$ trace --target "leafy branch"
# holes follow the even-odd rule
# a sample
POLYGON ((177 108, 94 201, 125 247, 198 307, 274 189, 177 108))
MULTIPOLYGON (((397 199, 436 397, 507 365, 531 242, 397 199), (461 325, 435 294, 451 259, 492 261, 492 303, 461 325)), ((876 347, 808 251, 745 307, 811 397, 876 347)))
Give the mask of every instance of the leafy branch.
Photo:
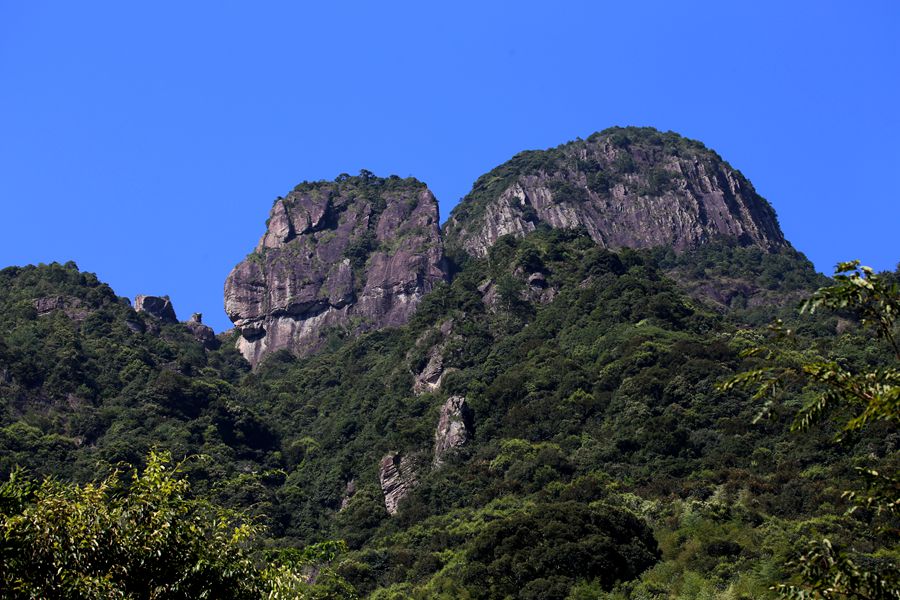
MULTIPOLYGON (((765 401, 760 418, 770 412, 781 390, 793 384, 804 388, 817 390, 812 400, 797 411, 791 431, 806 430, 841 408, 849 412, 841 424, 843 432, 857 431, 873 421, 896 426, 900 420, 900 350, 897 327, 900 314, 900 292, 896 282, 855 261, 837 264, 833 285, 821 288, 801 305, 801 312, 813 313, 821 309, 852 314, 866 330, 870 331, 890 349, 897 364, 859 372, 851 371, 834 360, 804 355, 793 348, 792 334, 779 320, 771 328, 775 334, 773 344, 749 348, 741 354, 746 358, 755 357, 764 361, 764 366, 741 373, 721 383, 718 388, 726 392, 737 388, 755 388, 752 399, 765 401)), ((802 585, 781 584, 775 588, 784 597, 797 600, 851 598, 869 600, 900 599, 900 571, 895 564, 880 565, 867 559, 864 564, 856 561, 847 553, 836 550, 827 538, 809 543, 807 551, 790 564, 802 585)), ((894 473, 873 469, 858 469, 865 482, 865 491, 844 491, 843 498, 855 505, 849 512, 864 509, 891 524, 900 503, 900 481, 894 473)), ((896 542, 898 531, 882 524, 878 529, 896 542)))

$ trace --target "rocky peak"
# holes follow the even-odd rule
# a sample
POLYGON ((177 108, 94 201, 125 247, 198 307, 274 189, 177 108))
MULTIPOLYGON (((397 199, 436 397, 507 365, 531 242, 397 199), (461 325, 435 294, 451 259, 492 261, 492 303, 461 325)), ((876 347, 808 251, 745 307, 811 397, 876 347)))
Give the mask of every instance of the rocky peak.
POLYGON ((168 296, 137 295, 134 304, 135 311, 145 313, 165 323, 178 323, 177 318, 172 304, 168 296))
POLYGON ((198 341, 208 348, 215 348, 218 344, 214 330, 210 327, 202 323, 202 313, 193 313, 191 317, 183 324, 198 341))
POLYGON ((606 248, 669 246, 681 251, 723 236, 736 239, 743 245, 754 245, 769 251, 787 246, 773 209, 755 190, 747 179, 701 143, 650 128, 613 128, 549 150, 524 152, 478 179, 470 192, 453 211, 443 230, 448 250, 482 257, 499 237, 508 234, 523 236, 542 224, 556 228, 584 228, 597 243, 606 248))
POLYGON ((356 177, 342 175, 333 182, 304 183, 274 203, 265 231, 254 252, 232 270, 225 283, 225 310, 241 334, 238 344, 242 354, 255 366, 270 352, 286 349, 300 356, 320 348, 330 331, 339 330, 353 333, 406 323, 424 294, 446 276, 436 199, 426 186, 415 179, 379 178, 365 171, 356 177))

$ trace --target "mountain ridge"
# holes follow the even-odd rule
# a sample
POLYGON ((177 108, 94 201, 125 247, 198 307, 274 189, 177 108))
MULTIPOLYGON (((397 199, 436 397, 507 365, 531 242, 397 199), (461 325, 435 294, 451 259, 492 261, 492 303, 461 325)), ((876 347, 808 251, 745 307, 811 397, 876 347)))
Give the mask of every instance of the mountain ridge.
MULTIPOLYGON (((613 128, 543 151, 525 151, 479 178, 440 228, 437 201, 424 183, 414 179, 380 178, 365 170, 358 176, 341 175, 334 181, 304 182, 274 204, 256 249, 229 274, 225 284, 225 311, 240 332, 239 350, 255 368, 270 353, 285 349, 302 356, 320 348, 332 331, 345 329, 352 333, 408 322, 419 301, 436 283, 452 277, 452 264, 468 256, 483 257, 502 235, 522 236, 541 226, 584 230, 599 246, 613 249, 670 247, 680 253, 726 237, 770 253, 791 248, 780 229, 773 209, 741 174, 699 142, 651 128, 613 128)), ((710 290, 706 295, 730 297, 731 291, 710 290)))

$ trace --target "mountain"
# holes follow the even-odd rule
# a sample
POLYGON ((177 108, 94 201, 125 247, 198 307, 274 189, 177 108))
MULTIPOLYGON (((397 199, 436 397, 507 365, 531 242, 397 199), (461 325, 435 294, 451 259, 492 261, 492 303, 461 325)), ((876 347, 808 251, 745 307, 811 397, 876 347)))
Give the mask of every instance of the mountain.
POLYGON ((267 354, 286 349, 301 356, 322 347, 329 333, 348 331, 354 334, 381 327, 405 324, 422 297, 446 277, 436 199, 423 183, 413 179, 377 178, 366 172, 357 177, 341 176, 333 182, 303 183, 289 194, 276 200, 267 223, 267 230, 252 253, 232 270, 225 283, 225 310, 240 333, 239 348, 247 360, 254 366, 267 354))
MULTIPOLYGON (((211 338, 198 316, 180 323, 168 298, 142 296, 133 304, 70 262, 0 270, 0 476, 7 478, 16 465, 82 483, 128 464, 139 465, 151 447, 174 452, 196 498, 244 511, 269 531, 255 560, 262 565, 278 552, 298 560, 320 541, 343 540, 295 584, 315 597, 526 599, 775 598, 772 586, 794 577, 791 565, 808 541, 824 538, 873 572, 888 572, 900 559, 894 534, 872 510, 847 511, 859 468, 887 469, 898 460, 896 425, 876 421, 834 443, 837 429, 828 421, 801 434, 790 429, 796 410, 816 397, 817 389, 784 380, 772 405, 741 390, 722 390, 721 381, 765 363, 745 350, 771 339, 770 320, 782 318, 790 356, 835 361, 849 370, 883 369, 892 363, 887 341, 872 337, 851 312, 799 314, 795 304, 827 281, 782 237, 771 208, 736 171, 698 144, 670 134, 626 128, 604 132, 547 152, 523 154, 479 180, 441 232, 435 199, 421 181, 369 174, 301 184, 273 205, 265 233, 254 251, 228 277, 225 302, 237 329, 211 338), (622 163, 592 171, 594 184, 575 205, 579 178, 590 169, 569 163, 574 155, 622 163), (492 213, 517 226, 491 229, 492 213), (608 198, 598 192, 601 175, 608 178, 608 198)), ((0 492, 0 518, 15 504, 0 492)))
POLYGON ((669 132, 663 133, 651 128, 611 128, 582 139, 547 150, 523 152, 479 178, 468 195, 454 209, 444 228, 445 241, 452 255, 461 252, 482 257, 503 234, 523 235, 543 224, 558 228, 584 228, 597 244, 610 249, 666 246, 681 251, 699 246, 718 237, 733 237, 743 245, 753 245, 771 252, 787 245, 773 210, 742 174, 700 143, 669 132))
MULTIPOLYGON (((238 348, 254 368, 267 356, 282 349, 303 356, 321 348, 329 337, 406 324, 424 294, 450 276, 444 248, 457 264, 467 256, 482 257, 504 234, 522 236, 542 226, 584 230, 601 248, 669 248, 682 253, 725 239, 768 253, 796 254, 782 234, 772 207, 756 193, 749 181, 701 143, 650 128, 615 128, 545 151, 524 152, 479 178, 440 231, 437 201, 424 184, 414 179, 380 178, 367 172, 355 177, 343 175, 334 181, 306 182, 273 203, 265 232, 253 253, 233 269, 225 283, 225 309, 241 335, 238 348)), ((753 282, 717 280, 697 283, 682 275, 678 276, 703 296, 726 306, 737 296, 746 304, 779 302, 761 294, 753 282)))

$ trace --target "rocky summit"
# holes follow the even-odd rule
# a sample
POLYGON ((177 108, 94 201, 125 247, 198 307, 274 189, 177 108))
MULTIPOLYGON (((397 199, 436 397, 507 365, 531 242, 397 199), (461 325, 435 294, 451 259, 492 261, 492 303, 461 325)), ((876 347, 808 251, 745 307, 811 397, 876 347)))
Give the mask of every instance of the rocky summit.
MULTIPOLYGON (((438 281, 450 279, 444 250, 458 265, 465 256, 481 258, 502 235, 522 237, 541 227, 584 230, 597 244, 608 249, 666 247, 682 252, 725 238, 768 253, 792 249, 780 230, 774 210, 742 174, 701 143, 651 128, 612 128, 548 150, 523 152, 478 179, 440 231, 437 201, 424 183, 412 178, 379 178, 364 170, 359 176, 340 175, 335 181, 304 182, 273 204, 265 232, 254 251, 231 271, 225 284, 225 309, 240 334, 238 349, 255 368, 270 353, 283 349, 304 356, 321 347, 329 336, 351 334, 406 323, 421 299, 438 281)), ((528 283, 543 287, 543 280, 528 283)))
POLYGON ((358 176, 341 176, 332 182, 301 183, 290 194, 275 201, 265 231, 254 252, 232 270, 225 283, 225 309, 240 333, 239 350, 254 367, 269 353, 284 349, 300 356, 319 348, 330 334, 354 333, 386 326, 402 325, 409 319, 420 299, 438 282, 446 278, 437 201, 426 185, 414 179, 378 178, 365 171, 358 176))
POLYGON ((696 247, 718 237, 736 238, 742 245, 754 245, 769 251, 787 246, 772 207, 757 194, 749 180, 701 143, 689 140, 671 132, 663 133, 651 128, 612 128, 549 150, 523 152, 478 179, 469 194, 455 207, 443 231, 450 253, 483 256, 498 238, 507 234, 523 236, 543 224, 554 228, 582 228, 600 245, 611 249, 668 246, 680 251, 696 247))
POLYGON ((167 323, 177 323, 177 318, 173 306, 168 296, 137 295, 135 299, 134 306, 136 312, 145 313, 158 320, 167 323))

